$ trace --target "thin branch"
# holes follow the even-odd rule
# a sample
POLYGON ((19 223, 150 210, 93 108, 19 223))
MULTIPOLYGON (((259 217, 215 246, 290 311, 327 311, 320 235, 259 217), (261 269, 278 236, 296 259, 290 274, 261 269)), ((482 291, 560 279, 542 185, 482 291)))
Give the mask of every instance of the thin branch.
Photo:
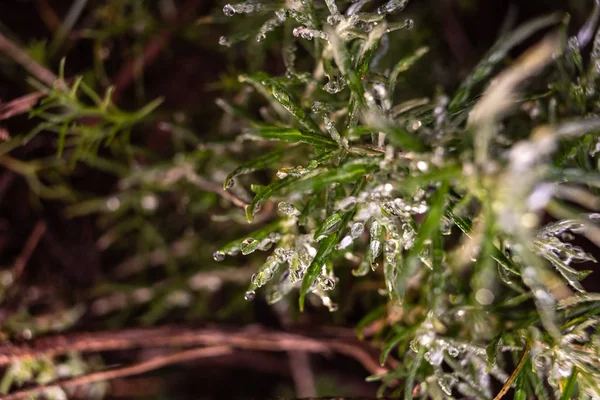
POLYGON ((13 278, 16 282, 23 273, 25 267, 29 260, 33 252, 37 246, 41 238, 45 232, 47 227, 45 222, 40 220, 36 223, 25 244, 22 251, 19 255, 15 261, 13 269, 13 278))
POLYGON ((112 332, 100 332, 76 334, 65 336, 56 336, 39 339, 29 344, 0 348, 0 367, 18 361, 37 359, 44 357, 53 357, 73 352, 87 353, 105 351, 127 350, 145 348, 209 346, 224 345, 240 349, 279 352, 284 351, 302 351, 311 353, 328 354, 335 352, 354 358, 368 371, 373 374, 381 374, 387 372, 386 368, 379 366, 364 344, 347 340, 308 337, 297 334, 265 330, 241 331, 222 329, 195 329, 173 327, 134 329, 112 332))
POLYGON ((0 104, 0 120, 4 120, 19 115, 27 113, 37 104, 38 100, 47 94, 47 91, 42 90, 26 95, 22 96, 11 101, 7 103, 0 104))
POLYGON ((0 52, 2 52, 19 64, 32 75, 40 81, 51 87, 58 80, 57 76, 48 69, 40 64, 30 56, 27 52, 22 49, 15 43, 0 33, 0 52))
POLYGON ((53 387, 69 388, 79 386, 88 385, 92 383, 110 380, 127 376, 138 375, 161 368, 168 365, 186 362, 201 358, 221 356, 232 352, 232 348, 225 346, 214 346, 216 347, 200 348, 182 351, 171 355, 155 357, 148 361, 142 362, 131 366, 113 369, 105 371, 97 372, 48 385, 43 385, 17 391, 2 398, 5 400, 15 400, 34 397, 53 387))
POLYGON ((495 400, 499 400, 507 393, 516 377, 517 377, 526 360, 530 350, 529 346, 527 346, 524 351, 523 355, 522 355, 520 360, 513 372, 504 384, 500 391, 494 399, 495 400))

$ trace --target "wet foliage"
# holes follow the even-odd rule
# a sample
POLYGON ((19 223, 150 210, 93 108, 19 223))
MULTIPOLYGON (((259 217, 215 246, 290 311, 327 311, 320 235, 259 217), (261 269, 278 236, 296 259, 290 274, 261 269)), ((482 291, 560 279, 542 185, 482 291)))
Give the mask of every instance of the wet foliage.
MULTIPOLYGON (((0 272, 2 335, 17 347, 35 338, 58 333, 214 322, 243 325, 256 321, 287 330, 326 324, 354 328, 357 337, 379 350, 379 364, 363 375, 374 395, 396 398, 559 399, 600 397, 600 294, 595 271, 600 238, 600 4, 587 1, 582 23, 565 12, 536 13, 521 22, 510 8, 493 45, 468 69, 445 65, 446 59, 417 0, 368 1, 300 0, 219 4, 198 17, 196 3, 126 1, 76 2, 66 7, 49 40, 23 45, 25 57, 1 41, 9 76, 20 77, 11 62, 25 66, 34 101, 0 105, 0 120, 7 128, 0 144, 0 162, 6 169, 3 181, 17 179, 35 221, 30 239, 8 249, 15 262, 0 272), (192 78, 173 73, 152 60, 172 51, 192 78), (211 83, 196 94, 188 87, 199 71, 211 74, 211 83), (77 59, 78 46, 93 49, 90 61, 77 59), (61 238, 72 234, 87 245, 79 249, 61 238), (91 226, 93 240, 71 228, 91 226), (50 257, 30 255, 39 242, 50 257)), ((53 382, 97 372, 129 356, 93 356, 76 351, 6 362, 0 393, 42 385, 44 397, 62 399, 75 393, 53 382)), ((356 395, 333 379, 318 382, 317 395, 356 395)), ((88 383, 79 397, 100 398, 109 393, 106 382, 88 383)), ((53 14, 41 5, 43 20, 52 26, 53 14)))

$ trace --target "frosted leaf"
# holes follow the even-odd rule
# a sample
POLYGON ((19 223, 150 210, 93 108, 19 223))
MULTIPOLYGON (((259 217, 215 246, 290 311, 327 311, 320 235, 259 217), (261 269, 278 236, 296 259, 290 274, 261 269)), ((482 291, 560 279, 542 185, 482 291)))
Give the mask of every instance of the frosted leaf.
POLYGON ((255 296, 256 296, 256 292, 252 290, 248 290, 245 294, 244 298, 246 299, 244 300, 250 301, 254 300, 255 296))
POLYGON ((256 36, 256 40, 259 42, 265 40, 267 33, 271 32, 284 23, 287 17, 287 13, 285 11, 281 13, 282 9, 275 12, 276 16, 267 20, 260 28, 256 36))
POLYGON ((251 1, 235 4, 226 4, 223 8, 223 12, 225 15, 230 17, 237 13, 240 14, 248 14, 261 11, 264 9, 264 5, 259 3, 255 3, 251 1))
POLYGON ((213 259, 218 262, 220 262, 224 260, 226 256, 226 254, 222 251, 215 251, 213 254, 213 259))
POLYGON ((353 242, 353 238, 352 237, 347 235, 347 236, 344 237, 336 247, 337 250, 340 250, 348 248, 353 242))

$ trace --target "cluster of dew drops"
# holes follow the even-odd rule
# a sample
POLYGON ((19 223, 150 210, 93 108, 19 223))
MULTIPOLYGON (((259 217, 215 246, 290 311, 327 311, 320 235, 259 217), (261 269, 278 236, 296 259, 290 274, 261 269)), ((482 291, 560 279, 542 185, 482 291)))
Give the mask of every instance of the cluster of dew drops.
MULTIPOLYGON (((392 196, 393 186, 388 183, 364 190, 356 196, 348 196, 336 202, 335 206, 337 210, 342 211, 356 207, 356 213, 346 228, 347 232, 335 246, 335 250, 343 252, 346 259, 356 262, 361 258, 352 253, 352 246, 363 237, 368 230, 369 235, 367 253, 354 271, 354 275, 361 276, 379 267, 378 257, 383 256, 383 261, 394 268, 401 251, 411 249, 417 234, 409 223, 413 216, 427 212, 426 191, 420 188, 410 200, 392 196)), ((314 231, 309 234, 293 234, 293 240, 285 239, 285 247, 276 247, 253 276, 245 296, 246 300, 254 300, 257 289, 264 286, 278 276, 279 280, 267 288, 267 301, 272 304, 280 300, 294 288, 299 287, 305 274, 316 255, 319 242, 333 232, 341 227, 335 223, 322 231, 319 237, 314 238, 314 231), (287 266, 282 270, 283 265, 287 266)), ((281 242, 284 235, 276 232, 272 232, 259 238, 249 237, 233 245, 214 252, 213 256, 215 261, 223 261, 227 256, 248 255, 257 250, 266 251, 281 242)), ((335 311, 337 307, 327 293, 335 288, 337 280, 333 272, 324 265, 308 292, 316 294, 330 311, 335 311)), ((278 204, 278 210, 291 226, 296 225, 301 213, 292 202, 283 201, 278 204)), ((442 225, 442 233, 448 235, 451 231, 450 221, 444 218, 442 225)), ((392 292, 395 269, 386 284, 388 291, 392 292)), ((426 265, 431 265, 430 256, 424 252, 420 256, 426 265)))

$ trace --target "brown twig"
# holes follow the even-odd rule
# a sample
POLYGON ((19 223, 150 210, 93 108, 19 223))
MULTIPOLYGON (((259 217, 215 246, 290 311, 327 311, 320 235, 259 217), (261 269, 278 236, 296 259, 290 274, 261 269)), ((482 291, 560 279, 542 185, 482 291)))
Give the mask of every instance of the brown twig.
POLYGON ((524 351, 518 364, 513 372, 504 384, 500 391, 494 399, 495 400, 499 400, 507 393, 516 377, 517 377, 526 360, 530 350, 529 346, 527 346, 524 351))
POLYGON ((360 362, 366 370, 373 374, 386 373, 387 369, 379 366, 366 349, 364 344, 347 341, 343 342, 338 339, 315 338, 289 333, 259 329, 255 331, 232 331, 225 329, 196 329, 173 327, 135 329, 109 332, 84 333, 43 338, 28 345, 14 346, 0 348, 0 367, 18 361, 51 357, 73 352, 87 353, 105 351, 127 350, 140 348, 211 346, 223 345, 241 349, 278 352, 294 350, 312 353, 327 354, 334 352, 348 356, 360 362))
POLYGON ((41 98, 47 94, 47 91, 42 90, 15 99, 9 102, 4 104, 0 104, 0 120, 8 119, 14 116, 23 114, 29 112, 38 101, 41 98))
POLYGON ((213 347, 192 349, 179 352, 165 356, 156 357, 148 361, 142 362, 131 366, 113 369, 105 371, 97 372, 48 385, 43 385, 17 391, 4 397, 4 400, 15 400, 32 397, 38 395, 51 388, 56 387, 66 388, 86 385, 97 382, 106 381, 127 376, 137 375, 161 368, 168 365, 191 361, 199 358, 214 357, 230 353, 233 350, 227 346, 215 346, 213 347))
POLYGON ((40 64, 35 60, 25 51, 12 41, 0 33, 0 52, 2 52, 19 64, 38 80, 51 87, 57 80, 57 76, 48 69, 40 64))
POLYGON ((25 267, 29 260, 33 252, 37 246, 47 227, 45 222, 40 220, 36 223, 29 236, 22 251, 16 259, 14 264, 13 273, 13 278, 16 282, 23 273, 25 267))

